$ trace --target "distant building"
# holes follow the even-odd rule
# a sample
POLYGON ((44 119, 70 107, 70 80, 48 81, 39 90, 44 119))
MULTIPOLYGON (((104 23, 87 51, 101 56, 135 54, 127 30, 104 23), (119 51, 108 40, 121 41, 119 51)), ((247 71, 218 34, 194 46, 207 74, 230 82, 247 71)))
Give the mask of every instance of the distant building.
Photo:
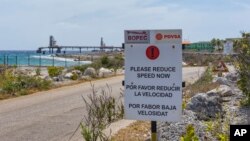
POLYGON ((52 35, 51 35, 49 39, 49 47, 56 47, 57 45, 56 46, 56 41, 52 35))
POLYGON ((103 37, 101 37, 100 46, 100 47, 104 47, 105 45, 104 40, 103 42, 103 37))
POLYGON ((186 50, 202 51, 214 51, 214 46, 210 43, 212 42, 206 41, 201 41, 203 42, 189 43, 185 42, 182 44, 183 46, 182 48, 186 50))
POLYGON ((183 40, 185 41, 182 41, 182 49, 184 50, 187 45, 191 44, 191 42, 187 40, 183 40))

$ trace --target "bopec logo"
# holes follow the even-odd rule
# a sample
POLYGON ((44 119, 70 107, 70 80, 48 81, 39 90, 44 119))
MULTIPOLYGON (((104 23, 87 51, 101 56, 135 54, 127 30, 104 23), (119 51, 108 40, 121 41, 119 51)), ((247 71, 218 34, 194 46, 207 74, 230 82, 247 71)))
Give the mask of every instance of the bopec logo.
POLYGON ((127 31, 127 40, 130 41, 147 41, 148 39, 148 33, 145 31, 127 31))
POLYGON ((182 37, 180 35, 176 34, 167 34, 157 33, 155 36, 156 40, 160 40, 169 39, 179 39, 182 37))

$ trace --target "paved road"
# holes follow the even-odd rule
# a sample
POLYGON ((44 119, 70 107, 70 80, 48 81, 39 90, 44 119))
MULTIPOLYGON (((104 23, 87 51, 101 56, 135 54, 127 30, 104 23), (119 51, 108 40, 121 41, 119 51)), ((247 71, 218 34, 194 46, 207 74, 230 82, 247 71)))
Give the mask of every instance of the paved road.
POLYGON ((205 70, 205 67, 186 67, 184 68, 183 69, 183 80, 187 81, 185 82, 189 84, 195 82, 202 74, 205 70))
MULTIPOLYGON (((91 93, 90 83, 84 83, 82 84, 74 85, 47 91, 41 92, 35 94, 12 99, 8 100, 0 101, 0 141, 67 141, 79 124, 82 118, 86 113, 84 105, 82 98, 82 94, 84 96, 91 93)), ((96 88, 100 90, 100 89, 105 88, 107 83, 112 87, 112 94, 117 96, 120 92, 122 87, 121 82, 124 78, 123 76, 116 77, 100 80, 93 82, 96 88)), ((193 81, 205 68, 196 67, 194 68, 184 68, 183 76, 184 80, 193 81)), ((79 140, 81 137, 79 130, 72 139, 72 141, 79 140)))

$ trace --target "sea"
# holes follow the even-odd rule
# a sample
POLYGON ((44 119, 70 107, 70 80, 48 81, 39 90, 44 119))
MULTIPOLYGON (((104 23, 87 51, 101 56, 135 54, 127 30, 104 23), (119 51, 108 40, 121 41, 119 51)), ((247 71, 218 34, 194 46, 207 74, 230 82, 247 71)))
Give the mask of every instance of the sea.
MULTIPOLYGON (((92 62, 90 61, 80 61, 69 58, 58 57, 54 54, 48 54, 36 53, 36 51, 34 50, 28 50, 30 51, 24 50, 0 50, 0 65, 19 66, 57 66, 68 67, 72 66, 88 64, 92 62)), ((69 55, 69 53, 74 54, 74 52, 68 52, 69 55)), ((85 52, 81 53, 84 54, 84 53, 85 52)))

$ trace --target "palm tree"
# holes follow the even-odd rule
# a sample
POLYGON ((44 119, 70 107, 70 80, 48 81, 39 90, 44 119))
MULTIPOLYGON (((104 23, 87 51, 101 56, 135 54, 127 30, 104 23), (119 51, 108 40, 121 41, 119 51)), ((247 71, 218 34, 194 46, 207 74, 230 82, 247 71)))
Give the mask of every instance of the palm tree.
POLYGON ((210 42, 214 48, 216 45, 216 39, 214 37, 210 42))
POLYGON ((222 40, 214 38, 210 41, 213 47, 218 50, 222 50, 223 48, 223 44, 222 40))
POLYGON ((218 39, 216 41, 216 45, 219 51, 223 50, 223 45, 222 40, 218 39))

